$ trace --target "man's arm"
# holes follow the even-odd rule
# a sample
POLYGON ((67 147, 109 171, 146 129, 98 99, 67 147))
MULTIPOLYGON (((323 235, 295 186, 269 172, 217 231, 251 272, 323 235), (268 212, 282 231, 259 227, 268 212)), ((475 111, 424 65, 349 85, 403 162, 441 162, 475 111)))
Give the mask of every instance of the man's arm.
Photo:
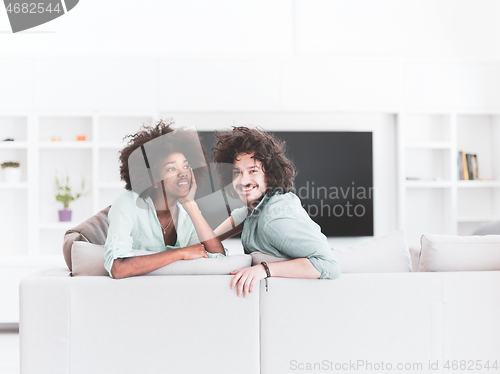
POLYGON ((316 279, 320 278, 321 274, 312 264, 307 258, 299 258, 291 260, 271 263, 267 264, 271 274, 271 276, 276 277, 295 278, 316 279))
POLYGON ((239 225, 235 225, 234 221, 232 217, 229 217, 224 221, 214 230, 214 234, 218 237, 220 241, 223 241, 233 236, 238 234, 242 231, 243 227, 243 226, 239 225))
MULTIPOLYGON (((311 231, 311 226, 306 225, 293 218, 285 217, 281 219, 277 219, 267 224, 265 236, 270 243, 282 253, 295 259, 286 261, 267 264, 272 277, 278 277, 315 279, 322 278, 336 279, 340 274, 340 269, 331 249, 319 230, 315 233, 311 231)), ((254 285, 267 276, 263 265, 256 265, 251 267, 244 268, 231 273, 235 275, 231 283, 231 288, 237 287, 237 294, 245 296, 252 291, 254 285)))
MULTIPOLYGON (((270 273, 272 277, 298 278, 309 279, 316 279, 320 278, 321 274, 311 263, 307 258, 300 258, 291 260, 271 263, 267 263, 270 273)), ((231 290, 237 285, 237 295, 246 297, 248 293, 253 291, 253 287, 262 279, 266 278, 267 274, 263 265, 259 264, 253 266, 240 269, 232 272, 233 278, 231 284, 231 290)))
POLYGON ((182 203, 184 208, 190 217, 192 221, 199 239, 201 243, 205 246, 206 251, 213 253, 218 253, 225 254, 225 251, 221 243, 221 241, 212 230, 201 213, 196 202, 194 201, 191 201, 182 203))
POLYGON ((169 264, 179 260, 190 260, 204 257, 209 258, 202 243, 198 243, 187 247, 169 250, 151 255, 138 256, 126 258, 118 258, 114 260, 111 270, 111 274, 113 278, 118 279, 147 274, 169 264))

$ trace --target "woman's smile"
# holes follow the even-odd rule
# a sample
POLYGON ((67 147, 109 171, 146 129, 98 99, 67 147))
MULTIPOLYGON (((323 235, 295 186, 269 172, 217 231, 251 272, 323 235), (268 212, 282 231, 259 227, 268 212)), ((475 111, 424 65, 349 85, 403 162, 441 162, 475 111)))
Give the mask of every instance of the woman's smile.
POLYGON ((190 179, 191 170, 190 165, 183 154, 178 152, 170 155, 163 161, 163 165, 160 169, 160 179, 164 181, 164 183, 167 195, 171 196, 182 197, 186 196, 189 192, 191 185, 191 177, 190 179))

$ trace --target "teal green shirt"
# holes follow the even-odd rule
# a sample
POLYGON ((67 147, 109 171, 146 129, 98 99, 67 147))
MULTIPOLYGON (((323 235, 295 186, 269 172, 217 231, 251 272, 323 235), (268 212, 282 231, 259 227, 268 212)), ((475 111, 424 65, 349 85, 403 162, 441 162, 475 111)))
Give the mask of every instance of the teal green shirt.
MULTIPOLYGON (((161 252, 177 248, 182 248, 200 242, 191 219, 180 203, 177 204, 178 210, 178 218, 176 227, 177 235, 177 240, 174 246, 165 246, 162 230, 153 202, 151 198, 141 199, 138 194, 132 191, 126 191, 114 201, 108 214, 109 227, 105 247, 105 267, 111 277, 111 269, 115 259, 120 258, 134 257, 132 250, 138 249, 154 252, 161 252)), ((219 257, 223 254, 213 254, 207 252, 210 257, 219 257)))
POLYGON ((246 253, 261 252, 272 256, 284 258, 307 258, 321 274, 321 278, 334 279, 340 276, 340 267, 334 255, 333 250, 329 247, 326 236, 321 231, 320 226, 313 222, 302 206, 300 199, 294 194, 290 192, 285 194, 265 195, 256 208, 252 211, 245 207, 234 210, 231 214, 235 223, 243 225, 241 240, 246 253))

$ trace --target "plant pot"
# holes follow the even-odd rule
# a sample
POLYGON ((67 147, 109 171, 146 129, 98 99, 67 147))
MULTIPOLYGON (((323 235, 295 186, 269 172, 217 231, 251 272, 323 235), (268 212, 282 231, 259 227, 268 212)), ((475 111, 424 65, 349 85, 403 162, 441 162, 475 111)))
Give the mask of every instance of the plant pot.
POLYGON ((22 171, 20 167, 16 168, 9 167, 2 169, 3 177, 5 182, 10 183, 17 183, 21 181, 22 171))
POLYGON ((69 209, 58 210, 59 216, 59 222, 69 222, 71 221, 72 211, 69 209))

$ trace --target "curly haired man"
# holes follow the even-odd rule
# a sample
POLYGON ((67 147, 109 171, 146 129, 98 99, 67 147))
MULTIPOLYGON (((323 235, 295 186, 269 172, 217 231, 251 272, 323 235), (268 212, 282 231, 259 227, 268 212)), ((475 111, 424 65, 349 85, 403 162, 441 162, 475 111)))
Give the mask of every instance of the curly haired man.
POLYGON ((260 280, 270 276, 294 278, 311 278, 334 279, 340 276, 340 268, 330 247, 319 226, 313 222, 301 205, 300 199, 293 193, 295 169, 292 163, 285 155, 284 144, 265 131, 243 127, 234 127, 229 131, 216 133, 217 142, 214 151, 214 158, 219 167, 222 186, 230 186, 228 193, 246 203, 246 207, 234 210, 229 218, 220 225, 214 232, 222 240, 242 232, 241 240, 246 253, 258 252, 278 258, 280 261, 269 263, 265 262, 235 271, 230 288, 236 287, 238 295, 246 296, 260 280), (228 164, 233 167, 223 167, 228 164))

